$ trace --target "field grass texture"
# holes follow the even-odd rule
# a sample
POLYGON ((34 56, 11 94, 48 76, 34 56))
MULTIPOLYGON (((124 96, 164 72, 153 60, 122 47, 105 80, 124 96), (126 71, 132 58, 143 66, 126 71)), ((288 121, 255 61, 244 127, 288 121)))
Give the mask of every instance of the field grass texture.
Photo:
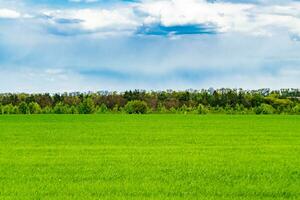
POLYGON ((213 115, 202 116, 194 115, 29 115, 24 116, 20 115, 13 116, 0 116, 0 199, 182 199, 300 199, 300 116, 275 115, 265 116, 245 115, 247 116, 213 115))

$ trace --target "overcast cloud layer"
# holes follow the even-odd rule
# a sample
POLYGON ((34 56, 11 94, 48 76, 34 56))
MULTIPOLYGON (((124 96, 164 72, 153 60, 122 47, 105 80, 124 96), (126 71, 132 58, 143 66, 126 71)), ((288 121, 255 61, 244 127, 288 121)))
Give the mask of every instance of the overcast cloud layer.
POLYGON ((212 87, 226 87, 251 89, 265 87, 275 88, 300 87, 300 1, 284 0, 222 0, 156 0, 126 1, 114 0, 110 1, 98 0, 0 0, 0 92, 47 92, 146 89, 196 89, 212 87))

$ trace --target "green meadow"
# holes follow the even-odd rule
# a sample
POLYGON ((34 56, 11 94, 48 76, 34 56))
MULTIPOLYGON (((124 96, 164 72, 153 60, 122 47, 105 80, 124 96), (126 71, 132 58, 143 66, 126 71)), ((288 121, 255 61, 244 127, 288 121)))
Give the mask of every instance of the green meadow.
POLYGON ((0 117, 0 199, 153 199, 229 199, 300 199, 300 116, 276 115, 263 116, 251 115, 135 115, 8 115, 0 117))

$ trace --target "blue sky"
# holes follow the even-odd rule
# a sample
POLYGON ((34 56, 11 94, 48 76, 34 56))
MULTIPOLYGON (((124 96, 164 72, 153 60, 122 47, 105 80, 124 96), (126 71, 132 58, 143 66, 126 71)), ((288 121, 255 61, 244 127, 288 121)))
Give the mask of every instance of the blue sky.
POLYGON ((199 89, 211 87, 219 88, 224 87, 252 89, 267 87, 275 89, 280 88, 300 87, 300 1, 284 0, 209 0, 129 0, 125 1, 115 0, 108 1, 100 0, 0 0, 0 88, 0 92, 56 92, 143 89, 199 89))

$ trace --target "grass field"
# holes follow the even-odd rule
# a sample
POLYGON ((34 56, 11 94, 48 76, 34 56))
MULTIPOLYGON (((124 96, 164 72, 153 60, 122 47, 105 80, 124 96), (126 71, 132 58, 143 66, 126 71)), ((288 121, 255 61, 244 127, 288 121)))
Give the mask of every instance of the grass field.
POLYGON ((211 115, 206 116, 188 115, 145 115, 141 116, 125 115, 42 115, 23 116, 0 116, 0 199, 229 199, 300 199, 300 116, 233 116, 211 115))

